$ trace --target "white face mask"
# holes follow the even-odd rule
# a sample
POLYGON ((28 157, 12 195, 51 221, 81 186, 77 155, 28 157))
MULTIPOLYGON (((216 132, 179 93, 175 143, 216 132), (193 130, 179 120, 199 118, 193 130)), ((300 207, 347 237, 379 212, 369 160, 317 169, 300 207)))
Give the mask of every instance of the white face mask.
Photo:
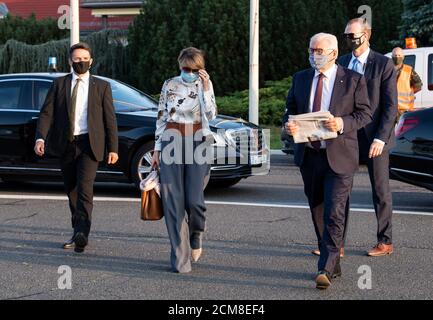
POLYGON ((313 54, 315 55, 310 54, 309 59, 310 64, 312 68, 316 69, 318 71, 322 69, 331 61, 329 56, 333 53, 331 52, 330 54, 326 55, 321 55, 313 54))

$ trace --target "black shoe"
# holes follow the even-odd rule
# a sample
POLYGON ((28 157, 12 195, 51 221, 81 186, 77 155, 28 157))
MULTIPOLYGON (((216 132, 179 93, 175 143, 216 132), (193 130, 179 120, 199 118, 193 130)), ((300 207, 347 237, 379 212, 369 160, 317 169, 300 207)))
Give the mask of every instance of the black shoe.
POLYGON ((70 238, 72 239, 70 239, 62 245, 62 248, 65 249, 71 249, 75 247, 75 245, 74 241, 75 235, 70 238))
POLYGON ((84 251, 85 246, 87 246, 88 240, 86 236, 82 232, 78 232, 75 237, 74 240, 75 244, 75 248, 74 251, 78 253, 80 253, 84 251))
POLYGON ((319 272, 316 278, 316 288, 322 290, 326 290, 331 284, 331 278, 328 272, 324 271, 319 271, 319 272))
POLYGON ((340 264, 338 264, 334 269, 334 271, 332 275, 332 279, 334 279, 342 276, 342 273, 340 264))

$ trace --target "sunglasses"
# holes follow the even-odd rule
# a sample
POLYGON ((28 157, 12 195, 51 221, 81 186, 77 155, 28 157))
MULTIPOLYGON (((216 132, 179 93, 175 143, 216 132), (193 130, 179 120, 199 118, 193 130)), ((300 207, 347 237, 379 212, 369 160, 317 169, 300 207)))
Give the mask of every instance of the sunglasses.
POLYGON ((344 36, 346 39, 353 40, 361 38, 364 34, 365 36, 365 33, 361 33, 361 35, 359 37, 355 36, 359 34, 353 33, 345 33, 344 36))
POLYGON ((187 67, 182 67, 182 71, 189 73, 198 73, 199 71, 199 69, 194 69, 187 67))

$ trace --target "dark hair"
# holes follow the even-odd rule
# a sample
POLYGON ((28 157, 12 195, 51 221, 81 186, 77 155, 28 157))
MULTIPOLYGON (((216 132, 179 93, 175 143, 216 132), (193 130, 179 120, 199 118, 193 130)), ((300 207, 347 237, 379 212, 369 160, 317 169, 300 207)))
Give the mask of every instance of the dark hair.
POLYGON ((92 56, 92 51, 90 47, 87 43, 83 42, 78 42, 80 43, 75 44, 72 46, 71 46, 69 51, 70 57, 72 57, 73 51, 77 49, 81 49, 85 50, 89 52, 90 56, 92 56))

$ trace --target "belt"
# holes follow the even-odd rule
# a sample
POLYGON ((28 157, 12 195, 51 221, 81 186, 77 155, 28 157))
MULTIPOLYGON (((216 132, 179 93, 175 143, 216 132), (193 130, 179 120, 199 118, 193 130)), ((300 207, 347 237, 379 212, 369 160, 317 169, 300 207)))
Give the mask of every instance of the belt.
POLYGON ((306 148, 305 149, 315 154, 326 154, 326 148, 322 148, 318 150, 317 150, 314 148, 313 148, 306 146, 306 148))
POLYGON ((184 123, 168 122, 166 126, 166 129, 174 129, 178 131, 183 136, 196 134, 195 133, 203 128, 201 123, 188 124, 184 123))
POLYGON ((88 139, 89 135, 87 132, 86 134, 76 135, 74 137, 73 141, 79 141, 83 140, 88 139))

